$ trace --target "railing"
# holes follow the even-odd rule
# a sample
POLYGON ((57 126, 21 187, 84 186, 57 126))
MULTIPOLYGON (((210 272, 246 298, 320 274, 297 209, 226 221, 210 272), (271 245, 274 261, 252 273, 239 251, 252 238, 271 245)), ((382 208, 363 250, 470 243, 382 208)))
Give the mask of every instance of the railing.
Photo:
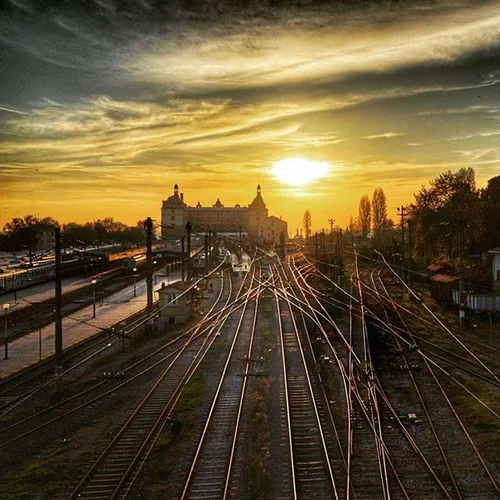
MULTIPOLYGON (((500 295, 472 294, 463 294, 463 302, 466 308, 473 310, 477 312, 496 312, 500 311, 500 295)), ((454 305, 458 305, 460 301, 459 300, 459 290, 453 290, 453 296, 452 300, 454 305)))

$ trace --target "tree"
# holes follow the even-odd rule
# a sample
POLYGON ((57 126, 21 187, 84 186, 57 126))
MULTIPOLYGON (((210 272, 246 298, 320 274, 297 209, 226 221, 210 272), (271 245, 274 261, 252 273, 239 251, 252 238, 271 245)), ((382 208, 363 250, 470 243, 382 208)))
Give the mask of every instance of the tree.
POLYGON ((351 234, 352 233, 355 231, 356 227, 353 217, 354 216, 350 216, 348 228, 348 230, 351 234))
POLYGON ((487 186, 481 193, 481 237, 478 251, 484 251, 489 250, 500 245, 500 175, 496 177, 489 179, 487 186))
POLYGON ((452 258, 458 256, 458 242, 459 238, 462 249, 467 252, 473 248, 480 237, 481 231, 478 222, 480 218, 480 193, 476 187, 475 180, 475 171, 471 168, 463 168, 455 173, 448 171, 443 173, 430 182, 429 188, 423 186, 415 196, 415 201, 410 210, 414 240, 414 249, 416 255, 428 261, 441 255, 445 254, 452 258))
POLYGON ((371 225, 371 208, 369 199, 366 194, 361 197, 359 205, 358 216, 358 221, 360 229, 364 237, 368 235, 371 225))
POLYGON ((13 251, 28 249, 31 255, 37 248, 37 243, 39 242, 41 233, 47 231, 53 230, 54 227, 60 225, 57 221, 51 217, 47 217, 40 219, 32 214, 28 214, 23 218, 15 217, 4 225, 4 230, 7 234, 2 248, 13 251))
POLYGON ((303 227, 306 239, 307 241, 309 238, 311 233, 312 227, 312 218, 309 209, 308 209, 304 212, 303 219, 303 227))
POLYGON ((373 194, 371 207, 372 209, 372 214, 373 228, 376 234, 379 234, 382 229, 386 226, 387 222, 387 206, 386 197, 384 192, 382 188, 376 188, 373 194))

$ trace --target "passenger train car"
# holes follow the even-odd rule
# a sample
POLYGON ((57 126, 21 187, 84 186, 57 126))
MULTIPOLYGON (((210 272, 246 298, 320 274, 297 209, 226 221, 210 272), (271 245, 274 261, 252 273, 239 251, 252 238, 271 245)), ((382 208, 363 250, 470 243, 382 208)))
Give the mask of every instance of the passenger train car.
MULTIPOLYGON (((16 290, 40 283, 55 279, 55 261, 45 260, 39 262, 35 262, 32 267, 23 269, 19 268, 0 274, 0 293, 16 290)), ((107 254, 101 253, 87 253, 76 257, 72 256, 62 261, 62 277, 68 277, 83 272, 99 269, 103 271, 108 262, 108 258, 107 254)))

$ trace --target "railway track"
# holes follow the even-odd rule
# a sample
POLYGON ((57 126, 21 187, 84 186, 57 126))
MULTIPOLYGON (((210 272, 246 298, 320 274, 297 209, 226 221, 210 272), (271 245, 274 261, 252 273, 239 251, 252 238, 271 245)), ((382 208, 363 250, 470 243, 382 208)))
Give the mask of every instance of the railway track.
POLYGON ((227 498, 230 492, 230 484, 232 468, 246 393, 250 362, 252 356, 257 319, 260 285, 253 285, 253 278, 246 293, 246 299, 223 367, 218 381, 213 400, 182 491, 181 498, 227 498))
MULTIPOLYGON (((44 358, 41 362, 34 364, 4 380, 0 386, 0 417, 7 415, 27 402, 32 398, 45 390, 53 388, 55 384, 62 383, 67 384, 73 377, 77 378, 79 372, 101 356, 107 356, 113 349, 122 345, 126 339, 132 338, 137 330, 144 325, 147 317, 147 312, 145 308, 122 320, 118 323, 108 328, 102 328, 96 327, 97 333, 63 350, 63 363, 66 367, 62 373, 55 375, 54 370, 54 355, 44 358)), ((153 314, 158 314, 158 303, 154 304, 153 314)))
MULTIPOLYGON (((408 498, 408 491, 417 491, 422 495, 424 490, 429 495, 444 494, 436 485, 437 476, 433 478, 429 471, 422 470, 422 461, 417 461, 410 455, 404 454, 397 456, 400 440, 396 431, 397 427, 403 428, 404 424, 398 420, 398 414, 390 414, 395 411, 379 383, 369 369, 366 356, 370 351, 362 337, 352 347, 352 352, 359 352, 359 358, 364 360, 362 364, 354 363, 354 367, 347 369, 349 381, 347 401, 351 411, 348 452, 348 475, 354 484, 352 494, 364 498, 383 498, 396 497, 408 498), (411 478, 416 470, 420 470, 420 477, 430 477, 428 489, 414 489, 411 478), (358 445, 372 442, 375 436, 376 452, 372 449, 364 450, 364 454, 359 464, 356 463, 363 451, 358 445), (360 477, 356 477, 357 465, 361 467, 362 473, 360 477), (383 454, 386 458, 385 466, 380 462, 383 454), (372 474, 372 481, 367 481, 367 474, 372 474), (377 484, 383 490, 376 491, 377 484), (373 461, 378 455, 378 463, 373 461), (357 451, 354 443, 358 443, 357 451), (402 463, 408 467, 401 467, 402 463), (413 463, 413 467, 407 466, 413 463), (390 452, 391 446, 394 451, 390 452), (355 452, 352 456, 351 450, 355 452)), ((344 356, 337 359, 347 368, 349 364, 344 356)), ((353 322, 361 320, 364 311, 360 310, 353 322)), ((423 452, 414 441, 413 450, 418 453, 423 452)), ((342 350, 345 344, 337 344, 337 353, 342 350)), ((406 438, 410 443, 413 438, 408 434, 406 438)), ((358 276, 357 283, 361 287, 361 281, 358 276)), ((360 288, 359 297, 363 293, 360 288)), ((363 305, 359 300, 358 305, 363 305)))
MULTIPOLYGON (((421 408, 429 427, 445 468, 441 467, 441 479, 444 484, 449 484, 448 491, 450 496, 455 498, 470 498, 477 494, 482 498, 492 498, 492 490, 499 494, 498 487, 479 450, 460 416, 457 408, 453 405, 435 368, 426 357, 422 357, 415 349, 408 350, 403 348, 397 335, 393 335, 398 352, 417 396, 421 408), (466 456, 450 453, 449 448, 456 450, 457 445, 460 450, 469 450, 471 454, 466 456), (425 369, 414 373, 412 369, 418 363, 422 364, 425 369), (473 483, 470 479, 471 475, 477 479, 473 483), (469 458, 474 456, 475 460, 469 458), (450 424, 455 421, 455 425, 450 424)), ((380 270, 372 270, 371 279, 376 291, 380 290, 389 300, 393 301, 380 275, 380 270)), ((404 319, 396 308, 395 309, 412 345, 418 346, 417 342, 404 319)), ((439 470, 439 461, 435 459, 436 449, 433 455, 434 470, 439 470)))
MULTIPOLYGON (((208 314, 196 325, 184 333, 162 345, 121 370, 118 377, 114 378, 103 377, 97 380, 89 380, 84 389, 67 397, 52 405, 46 406, 41 409, 37 409, 31 414, 15 421, 10 421, 0 429, 0 448, 5 447, 42 430, 103 400, 103 398, 115 395, 121 391, 125 391, 129 385, 146 377, 157 371, 185 345, 192 339, 202 335, 210 328, 211 316, 208 314)), ((222 290, 210 309, 209 313, 221 302, 222 290)), ((148 318, 142 318, 139 322, 143 323, 148 318)))
MULTIPOLYGON (((311 379, 293 310, 293 306, 288 298, 283 299, 276 296, 276 306, 278 313, 284 376, 284 389, 287 402, 287 418, 290 436, 292 467, 292 474, 294 498, 339 498, 331 461, 315 396, 312 386, 314 382, 311 379)), ((284 288, 282 281, 280 288, 284 288)))
MULTIPOLYGON (((168 423, 174 407, 181 395, 184 388, 210 349, 217 336, 217 331, 228 316, 223 310, 211 315, 207 314, 201 323, 190 335, 190 339, 169 359, 169 363, 147 393, 112 439, 106 448, 95 461, 68 498, 124 498, 129 494, 156 441, 168 423), (201 329, 207 324, 207 329, 201 329)), ((224 306, 227 307, 231 297, 230 292, 224 306)))

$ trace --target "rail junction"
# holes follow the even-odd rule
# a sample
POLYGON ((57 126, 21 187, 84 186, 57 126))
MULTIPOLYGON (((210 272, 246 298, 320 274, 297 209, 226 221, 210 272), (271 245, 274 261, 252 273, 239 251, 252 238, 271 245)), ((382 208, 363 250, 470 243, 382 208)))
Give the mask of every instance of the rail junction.
MULTIPOLYGON (((17 493, 16 473, 37 460, 42 475, 54 478, 44 493, 54 498, 89 499, 140 498, 232 498, 343 499, 498 498, 500 466, 494 437, 499 431, 500 351, 495 347, 449 327, 381 256, 372 263, 355 254, 345 279, 334 279, 327 266, 302 253, 289 254, 284 260, 258 249, 248 254, 244 270, 223 260, 190 284, 203 289, 203 303, 197 316, 186 325, 152 335, 123 338, 105 330, 70 362, 58 382, 37 372, 0 387, 0 451, 3 482, 10 493, 17 493), (50 475, 57 466, 61 476, 50 475)), ((128 318, 126 332, 140 332, 149 321, 145 309, 128 318)))

